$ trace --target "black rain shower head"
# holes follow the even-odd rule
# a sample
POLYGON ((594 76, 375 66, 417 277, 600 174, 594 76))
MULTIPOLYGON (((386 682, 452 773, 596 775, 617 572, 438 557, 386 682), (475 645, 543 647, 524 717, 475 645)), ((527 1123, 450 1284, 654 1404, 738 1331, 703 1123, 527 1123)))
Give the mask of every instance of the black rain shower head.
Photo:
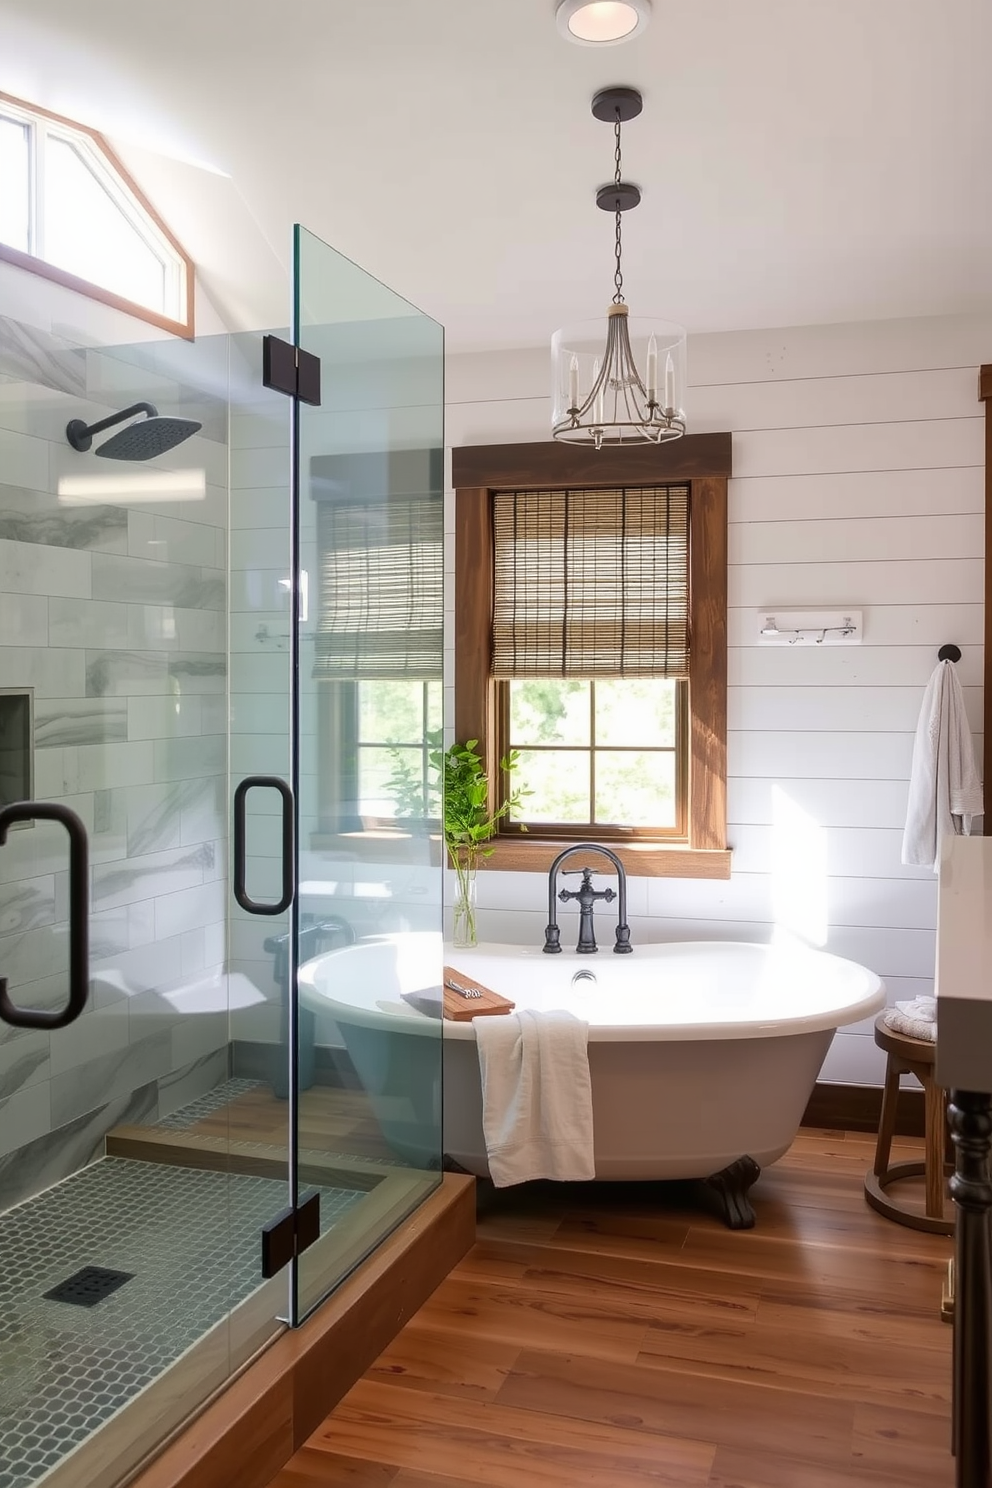
POLYGON ((108 458, 131 461, 138 461, 150 459, 173 448, 198 431, 203 426, 196 420, 158 415, 156 408, 150 403, 142 402, 131 406, 119 413, 91 425, 80 419, 74 419, 67 425, 66 436, 71 446, 80 453, 89 451, 92 444, 92 436, 138 413, 144 413, 146 417, 122 430, 99 446, 93 453, 108 458))

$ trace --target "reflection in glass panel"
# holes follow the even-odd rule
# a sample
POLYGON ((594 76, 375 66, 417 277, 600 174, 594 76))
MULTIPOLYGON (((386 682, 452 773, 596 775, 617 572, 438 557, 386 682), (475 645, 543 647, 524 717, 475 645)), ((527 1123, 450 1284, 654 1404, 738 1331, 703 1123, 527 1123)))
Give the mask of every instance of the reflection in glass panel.
POLYGON ((44 254, 46 261, 139 304, 161 312, 166 310, 165 266, 107 191, 76 145, 49 135, 46 153, 45 186, 45 231, 44 254))
POLYGON ((514 776, 514 783, 522 791, 531 792, 524 799, 518 818, 530 822, 570 822, 585 823, 591 820, 589 788, 589 755, 586 751, 521 750, 519 764, 514 776))
POLYGON ((594 820, 601 824, 619 824, 640 828, 673 828, 677 822, 675 790, 675 753, 601 750, 596 752, 596 806, 594 820))
POLYGON ((596 743, 600 746, 641 744, 645 746, 673 748, 675 744, 675 703, 676 681, 665 679, 636 678, 632 679, 598 680, 595 685, 596 743))
POLYGON ((30 252, 30 173, 29 154, 30 136, 28 127, 15 120, 0 117, 0 241, 22 252, 30 252))
POLYGON ((590 741, 590 723, 589 682, 574 679, 534 678, 510 682, 510 739, 513 746, 556 744, 587 746, 590 741))
POLYGON ((397 682, 361 682, 357 685, 359 732, 357 744, 358 772, 358 808, 361 815, 413 821, 439 816, 439 793, 435 770, 429 759, 435 741, 439 742, 442 723, 442 690, 440 680, 397 682))
POLYGON ((301 899, 298 944, 300 997, 298 1103, 307 1159, 298 1172, 301 1190, 345 1170, 363 1196, 344 1216, 321 1200, 321 1239, 299 1258, 296 1315, 301 1317, 437 1185, 441 1168, 441 1022, 401 999, 408 993, 438 1000, 443 965, 440 866, 431 785, 430 753, 441 724, 443 633, 443 335, 440 327, 303 229, 297 229, 297 340, 321 359, 321 404, 301 408, 299 518, 302 566, 316 577, 309 617, 301 626, 299 785, 301 899), (351 945, 322 944, 319 926, 344 923, 351 945))

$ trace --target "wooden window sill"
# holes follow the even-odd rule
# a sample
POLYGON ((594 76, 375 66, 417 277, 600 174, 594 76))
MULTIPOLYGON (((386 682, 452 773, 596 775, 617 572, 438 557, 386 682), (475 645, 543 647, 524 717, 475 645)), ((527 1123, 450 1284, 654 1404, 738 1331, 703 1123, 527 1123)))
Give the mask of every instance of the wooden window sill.
MULTIPOLYGON (((630 876, 729 880, 731 874, 731 849, 702 850, 683 845, 670 845, 658 842, 622 843, 612 840, 603 844, 616 853, 630 876)), ((480 868, 486 871, 520 871, 547 872, 557 855, 569 845, 566 841, 542 839, 529 835, 525 838, 501 838, 496 840, 493 855, 480 860, 480 868)))
MULTIPOLYGON (((630 876, 727 880, 731 875, 732 850, 706 850, 648 841, 637 843, 609 841, 603 844, 616 852, 630 876)), ((404 864, 429 862, 436 867, 442 863, 442 846, 438 834, 408 834, 397 831, 379 830, 347 833, 314 833, 310 839, 311 850, 335 852, 378 865, 391 863, 404 864)), ((498 838, 489 845, 495 848, 491 856, 479 858, 479 868, 483 871, 515 871, 547 873, 554 859, 569 843, 561 839, 551 840, 530 835, 519 838, 498 838)))

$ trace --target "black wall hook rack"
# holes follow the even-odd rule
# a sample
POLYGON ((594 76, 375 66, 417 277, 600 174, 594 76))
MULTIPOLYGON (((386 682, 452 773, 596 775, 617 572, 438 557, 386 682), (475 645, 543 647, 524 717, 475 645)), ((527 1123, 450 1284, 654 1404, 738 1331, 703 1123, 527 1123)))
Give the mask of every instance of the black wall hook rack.
POLYGON ((957 663, 961 658, 962 653, 960 648, 956 644, 948 643, 941 646, 938 652, 938 660, 942 661, 947 660, 957 663))

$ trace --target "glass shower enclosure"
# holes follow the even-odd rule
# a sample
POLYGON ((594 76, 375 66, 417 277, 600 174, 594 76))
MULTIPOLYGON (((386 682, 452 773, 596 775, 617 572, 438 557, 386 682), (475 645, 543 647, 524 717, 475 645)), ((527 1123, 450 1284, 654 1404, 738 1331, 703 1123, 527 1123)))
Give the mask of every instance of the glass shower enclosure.
POLYGON ((0 1488, 114 1488, 261 1348, 306 1317, 441 1180, 441 1021, 404 1038, 395 965, 414 946, 427 997, 441 996, 441 871, 428 756, 441 714, 443 355, 441 327, 301 228, 294 238, 293 325, 246 329, 233 315, 194 340, 121 334, 120 316, 80 323, 71 294, 14 270, 0 275, 0 1488), (100 423, 139 402, 175 421, 171 446, 136 414, 147 458, 100 453, 117 428, 94 434, 88 451, 69 443, 67 425, 100 423))

